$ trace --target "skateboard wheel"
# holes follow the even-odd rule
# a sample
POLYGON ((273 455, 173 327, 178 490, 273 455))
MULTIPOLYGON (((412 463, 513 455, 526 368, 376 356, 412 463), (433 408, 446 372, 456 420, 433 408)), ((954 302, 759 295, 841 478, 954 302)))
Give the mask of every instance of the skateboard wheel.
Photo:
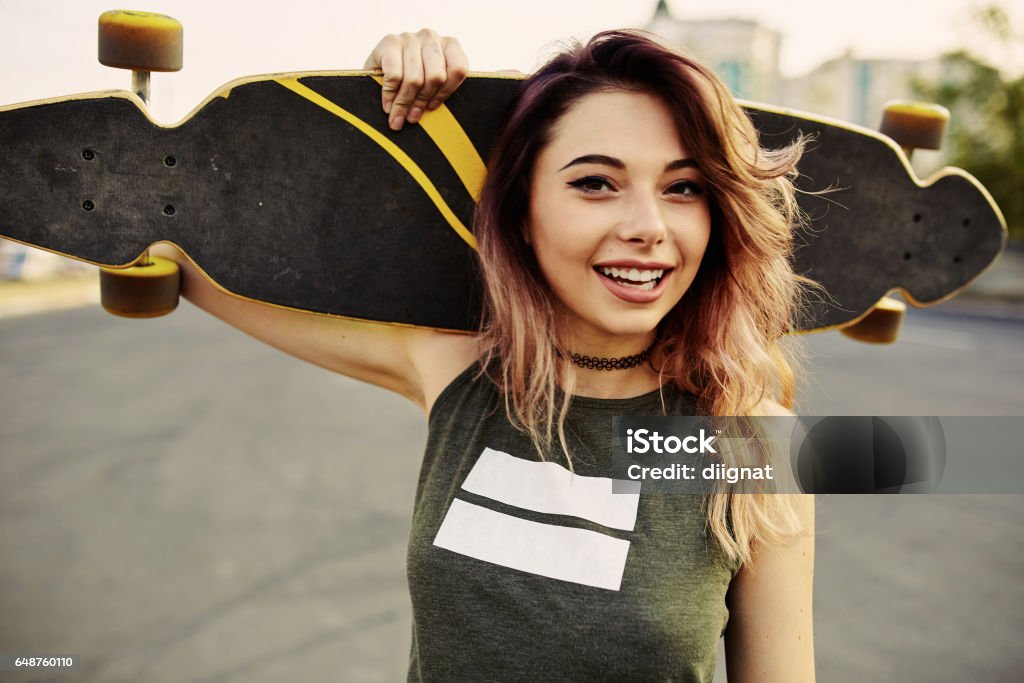
POLYGON ((885 104, 880 132, 891 138, 901 147, 913 149, 939 149, 946 126, 950 118, 950 112, 946 108, 936 104, 896 100, 885 104))
POLYGON ((901 301, 888 297, 883 297, 864 318, 853 324, 840 330, 845 335, 853 339, 868 343, 892 343, 896 341, 907 306, 901 301))
POLYGON ((151 256, 149 265, 123 268, 100 268, 101 303, 104 309, 115 315, 132 318, 145 318, 162 316, 172 312, 178 305, 180 285, 180 274, 178 265, 172 260, 161 257, 151 256))
POLYGON ((183 27, 178 21, 168 16, 151 13, 121 10, 103 12, 99 19, 98 34, 98 58, 101 63, 108 66, 135 70, 164 72, 177 71, 182 68, 183 54, 183 27))

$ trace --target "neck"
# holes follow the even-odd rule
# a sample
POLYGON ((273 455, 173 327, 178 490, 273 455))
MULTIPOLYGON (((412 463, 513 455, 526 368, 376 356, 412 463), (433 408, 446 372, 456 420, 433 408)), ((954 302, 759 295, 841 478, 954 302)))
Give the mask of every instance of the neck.
POLYGON ((569 364, 566 370, 568 376, 565 386, 572 386, 572 392, 576 395, 595 398, 629 398, 651 392, 660 386, 660 377, 647 363, 632 369, 612 372, 582 369, 569 364))
POLYGON ((563 387, 577 395, 596 398, 627 398, 647 393, 659 387, 661 381, 659 375, 653 368, 658 367, 655 362, 656 350, 651 348, 653 341, 653 338, 643 340, 621 341, 613 345, 604 345, 600 351, 595 350, 596 344, 570 349, 574 353, 596 359, 620 359, 632 357, 650 348, 651 354, 646 361, 640 362, 631 367, 615 369, 602 369, 598 367, 581 367, 569 358, 565 358, 563 387), (638 349, 638 343, 644 345, 638 349))

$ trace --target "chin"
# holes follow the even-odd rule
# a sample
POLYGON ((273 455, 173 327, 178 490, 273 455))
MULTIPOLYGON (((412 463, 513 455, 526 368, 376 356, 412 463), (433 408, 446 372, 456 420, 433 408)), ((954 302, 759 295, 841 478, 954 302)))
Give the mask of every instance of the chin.
POLYGON ((615 336, 643 336, 655 331, 660 321, 663 316, 646 315, 640 316, 627 315, 609 319, 602 320, 600 326, 615 336))

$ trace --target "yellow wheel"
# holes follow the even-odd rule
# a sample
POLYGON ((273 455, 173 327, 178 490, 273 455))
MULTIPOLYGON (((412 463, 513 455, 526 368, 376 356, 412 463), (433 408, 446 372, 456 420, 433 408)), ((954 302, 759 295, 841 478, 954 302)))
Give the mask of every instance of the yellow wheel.
POLYGON ((852 325, 841 329, 842 334, 856 340, 869 343, 892 343, 896 341, 905 314, 906 306, 903 302, 889 297, 883 297, 871 310, 865 317, 852 325))
POLYGON ((99 41, 98 58, 103 65, 139 71, 153 71, 162 72, 177 71, 182 68, 183 52, 183 27, 176 19, 159 14, 121 10, 104 12, 99 19, 99 41))
POLYGON ((138 265, 125 268, 100 268, 101 305, 109 312, 115 315, 132 318, 147 318, 165 315, 173 311, 178 306, 180 283, 180 274, 178 265, 172 260, 161 257, 150 256, 150 265, 138 265))
POLYGON ((931 149, 936 150, 940 148, 945 129, 951 114, 946 108, 936 104, 897 100, 885 104, 880 132, 891 138, 904 149, 931 149))

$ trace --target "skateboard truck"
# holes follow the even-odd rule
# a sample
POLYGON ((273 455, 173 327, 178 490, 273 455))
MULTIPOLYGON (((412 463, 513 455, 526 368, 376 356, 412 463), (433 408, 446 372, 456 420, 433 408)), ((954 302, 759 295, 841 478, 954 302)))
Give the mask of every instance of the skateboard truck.
POLYGON ((938 104, 901 100, 893 100, 885 104, 880 130, 881 133, 891 138, 902 147, 908 159, 911 159, 914 148, 937 150, 941 148, 942 139, 950 117, 949 110, 938 104))
MULTIPOLYGON (((948 109, 937 104, 900 100, 894 100, 885 104, 880 132, 894 140, 902 149, 909 163, 915 148, 939 150, 950 116, 948 109)), ((885 295, 861 320, 840 330, 844 335, 859 341, 871 343, 891 343, 896 341, 907 307, 903 302, 885 295)))
MULTIPOLYGON (((176 72, 182 68, 183 48, 183 27, 176 19, 159 14, 121 10, 115 10, 102 13, 98 23, 98 59, 103 65, 132 70, 132 91, 147 105, 150 95, 150 72, 176 72)), ((101 303, 108 312, 119 316, 136 318, 161 316, 173 311, 178 305, 180 281, 179 268, 175 262, 161 257, 151 257, 147 248, 131 266, 124 268, 100 268, 101 303)))

